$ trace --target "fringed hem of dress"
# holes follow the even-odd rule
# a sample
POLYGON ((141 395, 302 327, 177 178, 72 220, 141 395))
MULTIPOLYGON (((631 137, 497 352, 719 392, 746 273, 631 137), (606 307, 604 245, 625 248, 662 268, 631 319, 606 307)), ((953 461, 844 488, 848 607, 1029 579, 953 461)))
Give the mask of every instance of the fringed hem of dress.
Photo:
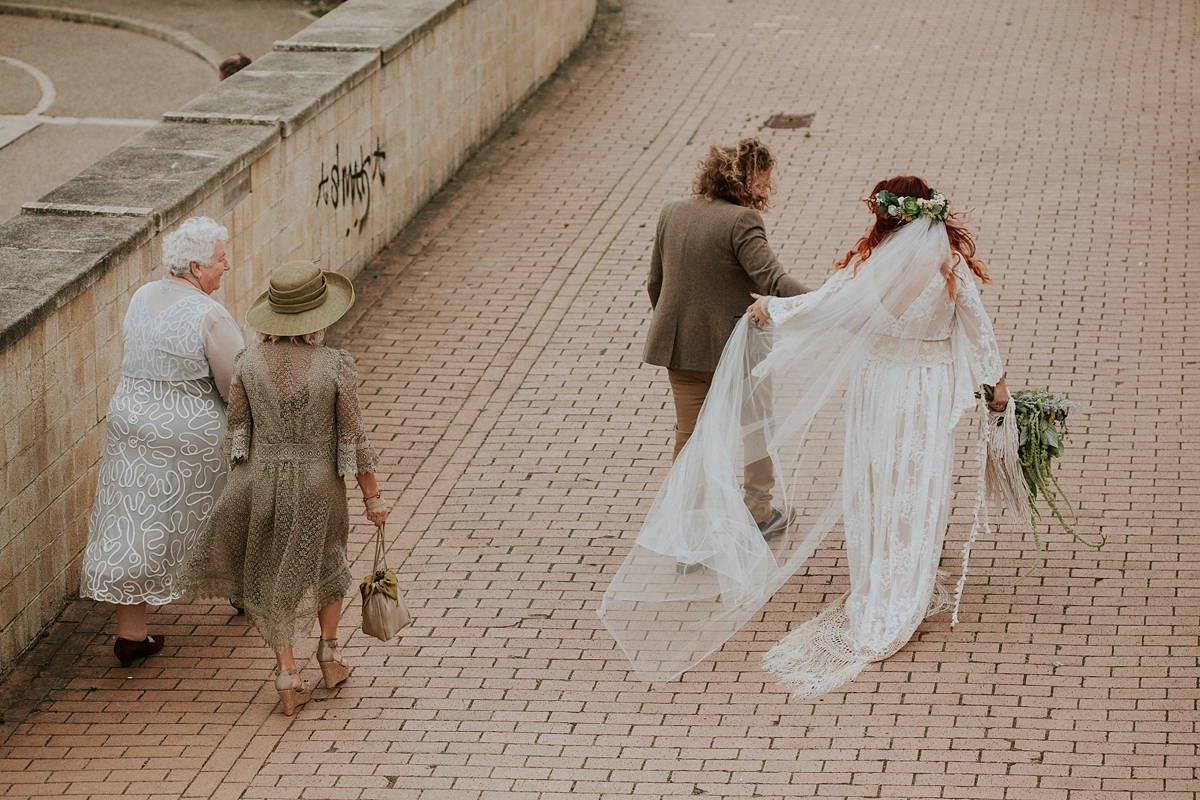
POLYGON ((317 618, 317 611, 327 605, 347 597, 352 581, 349 574, 332 577, 324 582, 314 596, 314 601, 294 610, 287 621, 274 626, 272 630, 265 629, 261 622, 266 618, 262 608, 246 600, 243 583, 229 579, 210 578, 194 585, 189 584, 185 589, 192 600, 225 600, 236 603, 243 608, 248 621, 259 633, 267 644, 275 652, 281 652, 309 637, 313 623, 317 618), (284 632, 291 627, 290 635, 284 632))
MULTIPOLYGON (((844 606, 848 593, 821 611, 818 615, 799 626, 774 645, 762 658, 762 668, 778 678, 780 683, 791 690, 794 699, 815 699, 853 681, 870 664, 889 658, 908 644, 916 628, 899 637, 886 649, 865 652, 857 648, 846 638, 851 624, 844 606)), ((939 579, 936 584, 925 619, 950 607, 950 593, 939 579)))

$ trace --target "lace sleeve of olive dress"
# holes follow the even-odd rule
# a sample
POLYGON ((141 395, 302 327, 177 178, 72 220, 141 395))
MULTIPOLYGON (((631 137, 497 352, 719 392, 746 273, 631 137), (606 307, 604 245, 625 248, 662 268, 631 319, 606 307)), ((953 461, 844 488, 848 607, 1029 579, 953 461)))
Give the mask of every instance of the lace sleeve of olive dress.
POLYGON ((107 434, 81 573, 80 596, 114 603, 163 605, 181 596, 178 575, 225 483, 226 467, 218 449, 226 428, 225 395, 234 354, 243 346, 239 331, 228 311, 209 296, 182 280, 168 277, 141 286, 132 297, 123 325, 124 354, 120 381, 107 410, 107 434))
POLYGON ((245 349, 234 366, 230 390, 230 424, 224 454, 236 465, 183 575, 186 590, 202 597, 226 598, 244 607, 249 620, 272 649, 278 653, 309 634, 318 609, 346 595, 352 579, 346 555, 349 522, 344 475, 373 471, 378 458, 366 437, 357 398, 357 379, 352 358, 342 351, 290 342, 264 342, 245 349))
POLYGON ((357 395, 358 376, 356 366, 350 354, 344 351, 336 351, 340 357, 338 376, 337 425, 338 429, 338 473, 345 477, 352 477, 358 474, 375 472, 379 457, 366 437, 359 401, 357 395))

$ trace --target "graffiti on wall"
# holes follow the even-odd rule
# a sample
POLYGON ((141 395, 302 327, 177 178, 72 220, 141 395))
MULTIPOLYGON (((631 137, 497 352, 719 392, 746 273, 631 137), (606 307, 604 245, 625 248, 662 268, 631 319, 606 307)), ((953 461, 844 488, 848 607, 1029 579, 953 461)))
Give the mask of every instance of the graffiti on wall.
MULTIPOLYGON (((383 164, 387 155, 378 136, 373 149, 359 146, 358 158, 344 162, 340 152, 340 145, 335 145, 335 154, 332 164, 328 166, 322 162, 319 182, 317 186, 316 206, 327 205, 336 209, 344 207, 352 209, 354 216, 352 227, 361 232, 370 214, 373 186, 377 180, 381 189, 386 185, 383 164)), ((350 236, 351 228, 347 228, 346 235, 350 236)))

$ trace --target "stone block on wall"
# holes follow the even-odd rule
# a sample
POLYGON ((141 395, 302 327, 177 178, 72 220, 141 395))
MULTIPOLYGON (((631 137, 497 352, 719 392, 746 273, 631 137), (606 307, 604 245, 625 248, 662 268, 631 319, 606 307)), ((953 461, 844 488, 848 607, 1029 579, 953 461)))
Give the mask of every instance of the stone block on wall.
POLYGON ((184 122, 216 122, 279 125, 284 136, 290 136, 320 111, 343 95, 381 66, 376 52, 320 52, 276 51, 264 56, 175 112, 164 113, 164 120, 184 122))
POLYGON ((159 230, 174 224, 190 211, 197 197, 204 197, 222 188, 224 184, 278 143, 279 133, 275 128, 224 124, 205 126, 166 123, 153 126, 110 153, 72 179, 53 190, 38 201, 24 205, 23 215, 81 215, 86 213, 151 217, 159 230))
POLYGON ((36 324, 96 281, 110 266, 114 266, 135 249, 149 240, 153 232, 150 219, 140 216, 20 216, 0 224, 0 300, 0 349, 6 348, 28 334, 36 324))

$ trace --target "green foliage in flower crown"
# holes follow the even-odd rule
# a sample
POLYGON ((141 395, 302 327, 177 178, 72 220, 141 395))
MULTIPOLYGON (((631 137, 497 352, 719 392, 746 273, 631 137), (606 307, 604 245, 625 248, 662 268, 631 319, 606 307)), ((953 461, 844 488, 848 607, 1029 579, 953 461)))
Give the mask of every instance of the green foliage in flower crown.
MULTIPOLYGON (((1043 564, 1042 548, 1037 526, 1041 515, 1035 502, 1040 494, 1061 526, 1077 540, 1090 547, 1099 548, 1106 542, 1106 536, 1101 534, 1099 541, 1088 540, 1076 531, 1077 518, 1072 505, 1053 474, 1052 459, 1061 457, 1065 451, 1066 421, 1070 413, 1083 407, 1042 389, 1033 389, 1013 392, 1009 400, 1015 404, 1015 415, 1019 435, 1018 458, 1030 496, 1030 506, 1033 511, 1032 525, 1035 539, 1036 557, 1035 564, 1018 578, 1018 583, 1043 564), (1060 498, 1070 513, 1071 521, 1067 520, 1058 504, 1060 498)), ((992 400, 992 387, 985 387, 985 399, 992 400)))
POLYGON ((925 216, 939 222, 943 221, 950 213, 949 204, 945 197, 931 188, 929 199, 905 196, 899 196, 887 191, 881 191, 867 201, 878 216, 902 219, 906 222, 925 216))

